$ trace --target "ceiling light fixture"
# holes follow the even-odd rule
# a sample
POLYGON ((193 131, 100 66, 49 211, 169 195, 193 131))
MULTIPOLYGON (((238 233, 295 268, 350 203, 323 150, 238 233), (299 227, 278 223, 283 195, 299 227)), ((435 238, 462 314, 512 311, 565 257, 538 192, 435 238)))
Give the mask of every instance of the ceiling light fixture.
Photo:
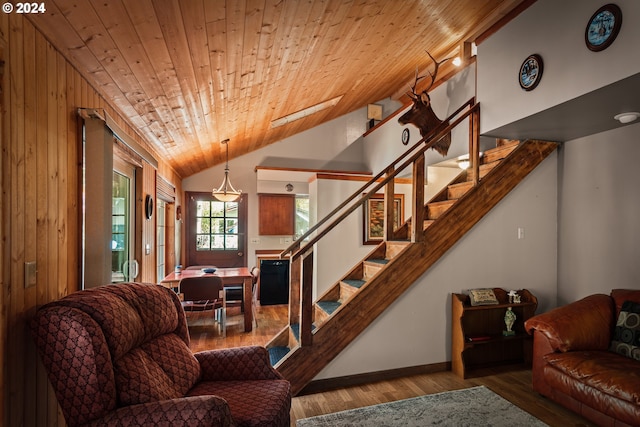
POLYGON ((621 113, 614 116, 614 119, 619 121, 619 122, 624 124, 632 122, 636 120, 640 117, 640 113, 638 112, 624 112, 626 113, 621 113))
POLYGON ((320 103, 299 111, 282 117, 274 120, 271 123, 271 128, 275 128, 303 118, 311 115, 328 108, 335 106, 341 99, 343 95, 339 96, 331 99, 320 103))
POLYGON ((241 194, 241 190, 235 190, 230 181, 229 176, 229 167, 228 163, 229 159, 228 148, 229 139, 225 139, 220 143, 226 146, 226 163, 223 181, 220 187, 212 190, 212 196, 218 200, 224 202, 232 202, 238 200, 241 194))

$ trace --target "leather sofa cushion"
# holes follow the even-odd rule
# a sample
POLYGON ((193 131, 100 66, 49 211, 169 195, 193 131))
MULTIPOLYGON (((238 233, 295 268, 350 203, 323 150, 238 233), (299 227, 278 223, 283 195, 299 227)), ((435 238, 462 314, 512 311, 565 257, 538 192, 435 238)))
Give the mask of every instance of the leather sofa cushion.
MULTIPOLYGON (((640 406, 640 363, 610 351, 574 351, 565 353, 552 353, 544 356, 545 361, 552 367, 566 376, 588 387, 579 387, 575 384, 568 384, 567 390, 561 390, 581 401, 588 402, 594 398, 588 389, 593 388, 605 394, 628 402, 636 406, 640 406)), ((545 374, 549 374, 546 367, 545 374)), ((550 375, 549 380, 554 376, 550 375)))

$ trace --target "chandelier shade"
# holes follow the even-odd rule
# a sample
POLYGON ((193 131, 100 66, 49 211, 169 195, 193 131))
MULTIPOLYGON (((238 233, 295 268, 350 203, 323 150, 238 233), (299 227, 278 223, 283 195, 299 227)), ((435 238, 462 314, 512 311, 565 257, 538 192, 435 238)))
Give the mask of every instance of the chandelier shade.
POLYGON ((224 202, 232 202, 238 200, 242 192, 241 190, 237 190, 233 187, 229 178, 228 151, 228 147, 229 139, 225 139, 220 143, 226 146, 226 164, 224 173, 224 177, 222 183, 218 189, 214 188, 211 195, 219 201, 224 202))

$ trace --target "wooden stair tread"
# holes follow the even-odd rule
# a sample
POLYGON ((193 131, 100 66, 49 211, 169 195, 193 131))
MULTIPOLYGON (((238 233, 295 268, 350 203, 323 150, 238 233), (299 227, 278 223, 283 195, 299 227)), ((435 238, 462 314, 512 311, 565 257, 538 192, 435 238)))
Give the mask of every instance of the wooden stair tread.
POLYGON ((447 196, 449 200, 458 199, 464 195, 468 191, 472 188, 474 183, 471 181, 466 181, 456 184, 452 184, 447 187, 447 196))
POLYGON ((520 142, 516 141, 515 142, 496 147, 485 151, 482 158, 484 163, 490 163, 499 160, 503 159, 509 154, 516 149, 520 142))
POLYGON ((429 207, 437 208, 440 207, 450 206, 454 204, 455 202, 455 200, 444 200, 442 201, 430 202, 426 205, 429 207))

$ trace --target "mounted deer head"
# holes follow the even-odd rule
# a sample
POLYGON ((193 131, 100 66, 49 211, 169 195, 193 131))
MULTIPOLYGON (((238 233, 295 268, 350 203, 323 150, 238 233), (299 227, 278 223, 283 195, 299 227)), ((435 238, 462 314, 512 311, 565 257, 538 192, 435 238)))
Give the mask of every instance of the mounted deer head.
MULTIPOLYGON (((411 91, 406 94, 412 99, 413 103, 412 107, 398 119, 399 123, 404 125, 410 123, 414 125, 419 129, 420 133, 423 138, 427 135, 434 129, 443 123, 436 115, 432 109, 430 98, 428 92, 435 83, 439 66, 451 58, 447 58, 439 62, 435 60, 431 54, 427 51, 428 55, 435 64, 435 68, 433 73, 427 70, 427 72, 431 79, 431 81, 427 88, 420 93, 416 93, 416 88, 419 81, 427 76, 427 74, 419 76, 417 68, 414 85, 411 87, 411 91)), ((436 151, 444 156, 447 154, 451 141, 451 133, 448 133, 432 147, 436 151)))

